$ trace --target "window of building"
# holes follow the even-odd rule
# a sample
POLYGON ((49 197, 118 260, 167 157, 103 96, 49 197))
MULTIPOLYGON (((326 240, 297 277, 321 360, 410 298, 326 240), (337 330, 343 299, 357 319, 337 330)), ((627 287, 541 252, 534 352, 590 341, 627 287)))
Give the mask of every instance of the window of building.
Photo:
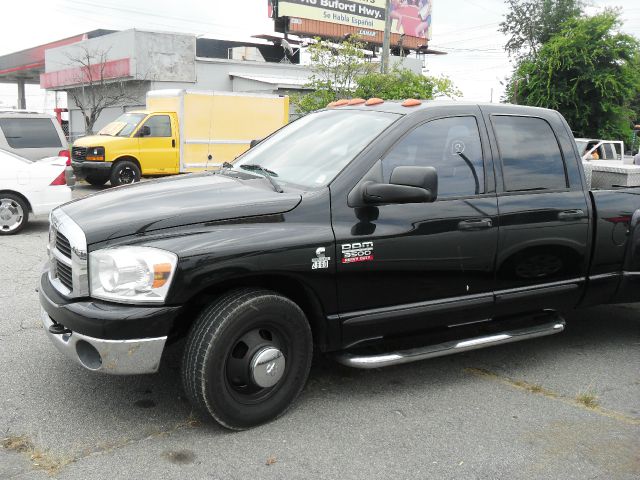
POLYGON ((454 117, 434 120, 417 127, 397 143, 382 161, 384 179, 387 183, 394 168, 398 166, 431 166, 436 168, 438 175, 438 198, 465 196, 484 193, 484 169, 481 142, 476 118, 470 117, 454 117))
POLYGON ((510 116, 492 116, 492 122, 497 139, 502 165, 505 190, 510 191, 523 191, 564 189, 568 186, 563 158, 556 138, 549 124, 542 118, 510 116))

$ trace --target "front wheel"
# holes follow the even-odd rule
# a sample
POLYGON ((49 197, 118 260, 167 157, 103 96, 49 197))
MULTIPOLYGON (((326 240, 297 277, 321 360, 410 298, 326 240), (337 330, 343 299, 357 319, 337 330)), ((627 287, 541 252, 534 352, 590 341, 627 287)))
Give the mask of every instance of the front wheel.
POLYGON ((95 186, 101 186, 105 184, 109 179, 109 177, 105 175, 87 175, 85 179, 90 185, 95 186))
POLYGON ((22 198, 16 195, 8 193, 0 193, 0 235, 9 235, 18 233, 24 228, 28 221, 29 211, 28 207, 22 198))
POLYGON ((209 415, 224 427, 235 430, 243 430, 271 421, 284 413, 298 396, 305 385, 311 364, 313 347, 310 327, 302 310, 291 300, 272 291, 246 288, 229 292, 207 307, 193 325, 187 340, 183 360, 182 375, 185 392, 194 406, 209 415))
POLYGON ((111 169, 110 181, 112 186, 117 186, 134 183, 140 181, 141 176, 141 172, 136 163, 128 160, 120 160, 111 169))

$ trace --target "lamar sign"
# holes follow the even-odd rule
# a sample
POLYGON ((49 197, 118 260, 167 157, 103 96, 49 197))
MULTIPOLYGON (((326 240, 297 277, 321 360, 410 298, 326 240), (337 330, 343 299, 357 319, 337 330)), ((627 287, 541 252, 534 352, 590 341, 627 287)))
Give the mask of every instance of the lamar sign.
MULTIPOLYGON (((386 0, 278 0, 278 16, 299 19, 306 19, 308 26, 324 23, 347 26, 358 29, 365 29, 371 31, 383 32, 385 25, 385 12, 386 0)), ((419 39, 422 44, 430 38, 431 28, 431 20, 432 0, 391 0, 391 16, 392 20, 391 33, 419 39)), ((306 33, 324 35, 335 30, 321 25, 318 31, 311 31, 307 29, 306 33)), ((343 33, 354 33, 350 28, 343 33)), ((301 25, 296 20, 293 25, 301 25)), ((299 26, 291 30, 300 30, 299 26)))

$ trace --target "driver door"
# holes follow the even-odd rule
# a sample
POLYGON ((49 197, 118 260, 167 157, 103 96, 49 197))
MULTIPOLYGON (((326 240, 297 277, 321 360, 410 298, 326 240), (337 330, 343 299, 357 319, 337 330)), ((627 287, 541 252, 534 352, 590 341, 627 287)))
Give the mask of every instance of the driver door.
POLYGON ((348 346, 363 340, 389 335, 408 334, 444 325, 453 325, 492 317, 493 308, 494 266, 498 239, 497 204, 487 136, 478 109, 465 115, 433 119, 415 127, 396 142, 381 160, 383 182, 388 182, 394 168, 400 166, 433 166, 438 172, 438 199, 432 203, 419 203, 350 208, 345 201, 332 200, 334 215, 333 223, 337 242, 337 274, 339 310, 343 328, 343 345, 348 346))

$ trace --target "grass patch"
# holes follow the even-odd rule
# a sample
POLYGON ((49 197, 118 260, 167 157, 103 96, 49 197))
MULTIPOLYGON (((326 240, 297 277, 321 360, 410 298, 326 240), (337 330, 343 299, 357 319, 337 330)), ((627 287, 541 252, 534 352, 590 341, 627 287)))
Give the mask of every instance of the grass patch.
POLYGON ((71 458, 53 456, 49 451, 44 451, 36 447, 30 438, 26 435, 11 435, 0 440, 0 447, 17 453, 28 454, 34 468, 44 471, 51 476, 56 474, 64 467, 75 460, 71 458))
POLYGON ((597 398, 597 396, 589 392, 585 392, 577 395, 576 400, 578 403, 588 408, 593 409, 597 408, 599 405, 597 398))
POLYGON ((18 453, 26 453, 32 451, 34 448, 33 442, 25 435, 11 435, 0 440, 0 446, 5 449, 17 452, 18 453))

